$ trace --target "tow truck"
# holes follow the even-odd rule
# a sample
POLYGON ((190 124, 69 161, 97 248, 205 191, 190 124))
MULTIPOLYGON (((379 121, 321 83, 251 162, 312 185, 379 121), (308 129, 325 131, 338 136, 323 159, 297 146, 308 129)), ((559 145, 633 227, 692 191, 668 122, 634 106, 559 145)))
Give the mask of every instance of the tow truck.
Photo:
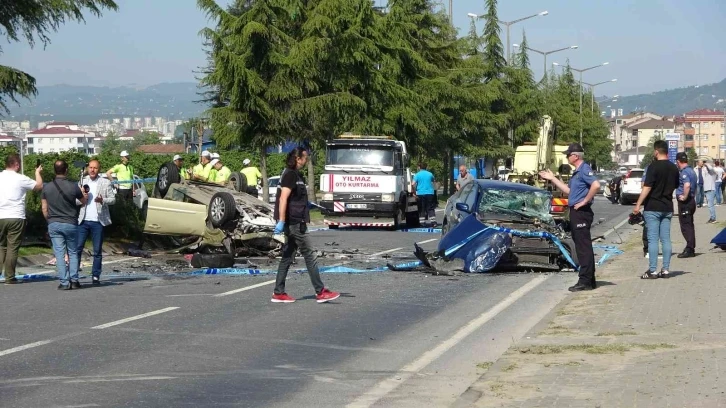
POLYGON ((542 117, 539 134, 536 143, 526 143, 515 148, 514 167, 507 177, 508 181, 527 184, 548 190, 552 192, 551 213, 558 223, 569 219, 568 202, 568 195, 560 191, 549 181, 539 178, 538 172, 545 169, 551 169, 561 181, 567 183, 571 176, 573 169, 562 152, 567 150, 568 145, 555 145, 551 135, 552 121, 550 116, 546 115, 542 117))
POLYGON ((322 198, 319 204, 323 208, 324 222, 329 228, 334 229, 342 226, 398 228, 404 224, 408 227, 418 227, 420 223, 416 197, 412 188, 412 178, 410 168, 410 161, 405 142, 396 140, 390 136, 379 136, 344 134, 326 143, 326 160, 324 172, 320 177, 320 187, 322 198))

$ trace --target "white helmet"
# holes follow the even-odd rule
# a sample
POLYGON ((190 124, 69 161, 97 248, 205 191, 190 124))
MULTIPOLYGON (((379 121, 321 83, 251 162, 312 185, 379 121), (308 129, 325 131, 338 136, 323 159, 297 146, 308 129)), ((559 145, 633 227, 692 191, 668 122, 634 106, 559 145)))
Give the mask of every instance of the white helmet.
POLYGON ((250 159, 244 159, 243 164, 243 165, 247 165, 250 164, 251 160, 250 162, 250 159))

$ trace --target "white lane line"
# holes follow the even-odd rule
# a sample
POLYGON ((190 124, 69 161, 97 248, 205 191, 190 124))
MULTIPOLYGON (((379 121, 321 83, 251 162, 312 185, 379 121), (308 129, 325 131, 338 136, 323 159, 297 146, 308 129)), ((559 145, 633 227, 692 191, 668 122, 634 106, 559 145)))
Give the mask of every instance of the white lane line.
POLYGON ((128 257, 130 258, 126 258, 108 261, 102 262, 102 265, 107 265, 122 262, 129 261, 135 259, 140 259, 137 257, 128 257))
POLYGON ((270 281, 265 281, 260 283, 245 287, 213 295, 215 296, 213 297, 219 297, 226 296, 246 291, 267 285, 274 283, 275 283, 275 280, 268 280, 270 281))
POLYGON ((424 368, 436 360, 482 326, 549 278, 549 276, 539 276, 510 294, 499 303, 466 324, 450 337, 442 342, 434 348, 424 353, 415 360, 403 367, 393 376, 380 382, 368 391, 346 406, 349 408, 370 407, 424 368))
POLYGON ((212 296, 215 294, 200 293, 198 294, 181 294, 165 295, 165 297, 184 297, 203 296, 212 296))
POLYGON ((419 243, 419 245, 431 242, 438 241, 438 238, 435 238, 431 239, 423 241, 417 242, 418 245, 419 243))
POLYGON ((168 308, 161 309, 154 311, 123 319, 96 326, 92 327, 92 329, 104 329, 110 327, 137 320, 156 315, 174 310, 179 309, 179 307, 166 307, 168 308))
POLYGON ((53 342, 53 340, 45 340, 19 346, 13 348, 0 351, 0 357, 18 352, 37 347, 41 346, 46 345, 53 342))
MULTIPOLYGON (((371 256, 377 256, 393 252, 404 249, 403 247, 398 247, 400 248, 395 248, 379 252, 369 255, 371 256)), ((349 262, 348 262, 346 263, 351 263, 349 262)))
POLYGON ((616 230, 624 225, 629 220, 629 216, 628 218, 626 218, 614 227, 605 232, 602 236, 602 238, 605 238, 616 230))

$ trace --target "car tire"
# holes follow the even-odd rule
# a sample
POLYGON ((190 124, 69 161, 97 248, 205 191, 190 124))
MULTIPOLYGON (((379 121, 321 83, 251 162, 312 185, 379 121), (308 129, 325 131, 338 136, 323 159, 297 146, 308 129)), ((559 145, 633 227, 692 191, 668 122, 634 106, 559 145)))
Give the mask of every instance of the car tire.
POLYGON ((232 172, 230 176, 229 181, 230 188, 238 192, 246 192, 247 190, 248 183, 245 175, 240 172, 232 172))
POLYGON ((172 162, 167 162, 160 167, 157 175, 156 188, 162 199, 165 197, 168 191, 171 184, 175 183, 179 183, 181 180, 179 170, 176 165, 172 162))
POLYGON ((208 218, 214 228, 219 228, 235 218, 237 210, 236 209, 236 202, 234 198, 230 193, 224 192, 218 192, 213 195, 208 206, 208 218))
POLYGON ((406 215, 406 227, 409 228, 417 228, 421 226, 419 215, 417 211, 413 211, 411 212, 407 212, 406 215))
MULTIPOLYGON (((573 240, 571 239, 566 239, 562 241, 563 246, 569 253, 572 259, 578 266, 580 265, 579 260, 579 259, 575 250, 575 245, 573 240)), ((569 262, 565 261, 565 264, 569 266, 569 262)))
POLYGON ((197 268, 230 268, 234 266, 235 260, 234 256, 230 254, 206 254, 196 253, 192 256, 191 263, 192 267, 197 268))

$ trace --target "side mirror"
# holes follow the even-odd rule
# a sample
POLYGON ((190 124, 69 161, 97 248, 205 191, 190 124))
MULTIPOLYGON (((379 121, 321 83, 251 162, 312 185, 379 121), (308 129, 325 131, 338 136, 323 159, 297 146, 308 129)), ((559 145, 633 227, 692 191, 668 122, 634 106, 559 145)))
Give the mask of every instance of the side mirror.
POLYGON ((470 209, 467 203, 456 203, 455 208, 459 211, 467 213, 471 212, 470 211, 470 209))

